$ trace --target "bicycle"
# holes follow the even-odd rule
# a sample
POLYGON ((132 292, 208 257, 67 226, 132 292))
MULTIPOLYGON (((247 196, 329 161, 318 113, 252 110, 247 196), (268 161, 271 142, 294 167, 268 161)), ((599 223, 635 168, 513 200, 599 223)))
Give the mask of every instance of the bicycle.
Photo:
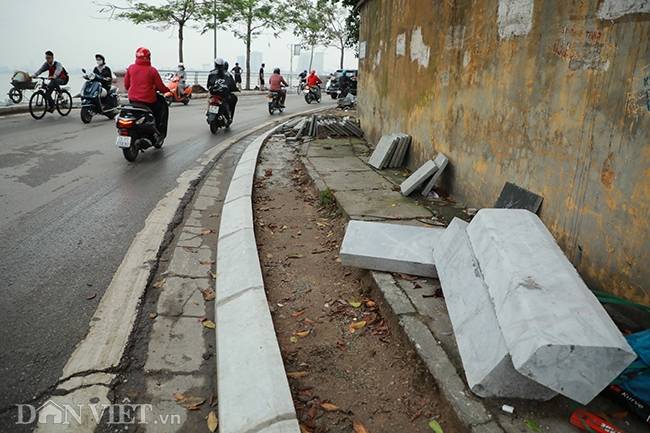
MULTIPOLYGON (((43 118, 48 110, 48 104, 46 98, 47 86, 44 81, 50 78, 39 77, 35 77, 41 80, 41 83, 30 99, 29 104, 29 109, 30 113, 34 119, 38 120, 43 118)), ((66 116, 71 112, 72 106, 72 97, 69 91, 69 87, 54 88, 51 95, 56 109, 61 116, 66 116)))

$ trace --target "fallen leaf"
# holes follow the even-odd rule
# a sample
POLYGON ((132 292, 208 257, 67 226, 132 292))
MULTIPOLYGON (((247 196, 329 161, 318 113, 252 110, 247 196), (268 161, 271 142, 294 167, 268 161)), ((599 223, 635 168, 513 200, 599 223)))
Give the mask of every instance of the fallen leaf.
POLYGON ((611 417, 615 418, 616 419, 623 419, 627 417, 628 413, 629 412, 618 412, 616 413, 611 413, 611 417))
POLYGON ((290 258, 302 258, 303 256, 302 254, 294 253, 291 254, 287 257, 290 258))
POLYGON ((373 301, 367 301, 366 304, 369 307, 373 307, 377 304, 373 301))
POLYGON ((356 332, 356 330, 365 326, 367 322, 363 321, 358 321, 360 322, 357 322, 350 324, 349 329, 350 333, 352 333, 356 332))
POLYGON ((192 397, 188 397, 181 399, 177 402, 181 407, 190 408, 198 408, 198 406, 204 403, 205 399, 200 397, 190 396, 192 397))
POLYGON ((210 395, 210 407, 212 408, 217 405, 218 401, 218 399, 217 395, 211 394, 210 395))
POLYGON ((397 204, 393 204, 390 206, 395 207, 397 206, 397 204))
POLYGON ((353 426, 356 433, 369 433, 369 432, 365 426, 360 420, 356 419, 354 420, 353 426))
POLYGON ((361 306, 361 301, 357 299, 352 299, 347 301, 349 304, 355 308, 357 308, 361 306))
POLYGON ((191 406, 187 408, 190 410, 196 410, 201 409, 197 406, 191 406))
POLYGON ((288 291, 287 292, 287 293, 292 294, 296 293, 298 291, 294 290, 290 290, 288 291))
POLYGON ((89 296, 88 295, 87 300, 91 300, 95 298, 96 296, 96 294, 94 294, 89 296))
POLYGON ((346 349, 344 345, 340 342, 337 342, 337 345, 340 350, 345 351, 346 349))
POLYGON ((151 313, 150 315, 150 319, 151 318, 153 319, 157 317, 157 313, 151 313))
POLYGON ((166 282, 166 278, 153 284, 153 288, 158 288, 162 287, 165 283, 166 282))
POLYGON ((207 328, 213 329, 217 328, 216 327, 215 323, 209 320, 206 320, 202 322, 203 326, 207 328))
POLYGON ((531 430, 537 432, 541 432, 541 428, 534 422, 529 420, 524 420, 524 424, 531 430))
POLYGON ((140 392, 138 391, 133 391, 135 392, 126 393, 127 397, 131 400, 135 399, 136 398, 140 395, 140 392))
POLYGON ((303 371, 301 372, 299 372, 287 373, 287 376, 294 379, 300 379, 310 374, 308 373, 310 372, 303 371))
POLYGON ((296 229, 298 227, 296 226, 291 226, 292 229, 296 229))
POLYGON ((202 322, 206 320, 208 318, 204 317, 202 317, 198 319, 198 322, 202 322))
POLYGON ((296 312, 291 315, 293 316, 297 316, 302 315, 305 311, 306 310, 303 310, 296 312))
POLYGON ((218 424, 218 419, 214 411, 211 411, 208 417, 207 421, 208 427, 211 432, 215 432, 217 428, 218 424))
POLYGON ((344 276, 346 276, 346 277, 351 275, 351 271, 350 273, 349 271, 345 273, 344 276))
POLYGON ((291 278, 285 278, 281 280, 284 282, 291 282, 291 278))
POLYGON ((216 295, 214 290, 210 287, 209 287, 204 290, 200 288, 199 289, 199 290, 202 294, 205 301, 212 301, 214 300, 216 295))
POLYGON ((303 424, 299 424, 300 430, 301 433, 311 433, 309 429, 303 424))
POLYGON ((327 410, 337 410, 340 408, 332 404, 328 403, 321 403, 321 407, 327 410))
POLYGON ((186 395, 179 393, 175 393, 174 392, 173 397, 180 400, 188 398, 186 395))
POLYGON ((267 253, 267 258, 269 259, 273 258, 273 255, 269 253, 268 255, 267 253))
POLYGON ((297 343, 298 339, 295 337, 291 337, 290 340, 292 343, 297 343))
POLYGON ((314 418, 317 414, 317 410, 316 405, 312 405, 310 409, 307 414, 310 418, 314 418))
POLYGON ((216 279, 216 274, 215 274, 210 271, 209 272, 209 273, 212 278, 212 279, 216 279))
POLYGON ((200 264, 205 265, 209 265, 214 264, 214 260, 209 260, 211 261, 199 261, 200 264))
POLYGON ((417 277, 402 273, 399 274, 401 278, 409 281, 413 281, 418 279, 417 277))
POLYGON ((193 247, 189 247, 183 246, 185 247, 181 247, 186 251, 192 253, 197 253, 198 251, 198 249, 193 247))
POLYGON ((296 334, 300 337, 306 337, 310 332, 310 330, 304 330, 306 331, 299 332, 296 334))
POLYGON ((422 286, 416 283, 414 283, 414 289, 418 289, 423 287, 422 286))
POLYGON ((202 232, 201 230, 201 235, 207 235, 211 233, 213 231, 211 230, 203 230, 202 232))
POLYGON ((429 427, 436 433, 443 433, 443 431, 440 425, 437 421, 433 420, 429 422, 429 427))
POLYGON ((422 412, 420 411, 419 411, 415 414, 414 414, 410 421, 411 422, 412 422, 420 416, 422 412))
POLYGON ((611 421, 607 415, 603 412, 594 412, 593 414, 608 423, 611 424, 611 421))

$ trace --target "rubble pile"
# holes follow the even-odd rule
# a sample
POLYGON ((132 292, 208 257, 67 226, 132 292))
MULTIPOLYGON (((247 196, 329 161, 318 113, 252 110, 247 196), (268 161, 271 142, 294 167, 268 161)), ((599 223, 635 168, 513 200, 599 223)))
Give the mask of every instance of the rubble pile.
POLYGON ((286 137, 295 137, 295 139, 300 139, 305 136, 323 138, 328 136, 339 137, 363 137, 363 130, 357 126, 350 116, 341 117, 326 115, 320 115, 314 114, 310 117, 298 117, 291 120, 283 125, 282 130, 286 137))

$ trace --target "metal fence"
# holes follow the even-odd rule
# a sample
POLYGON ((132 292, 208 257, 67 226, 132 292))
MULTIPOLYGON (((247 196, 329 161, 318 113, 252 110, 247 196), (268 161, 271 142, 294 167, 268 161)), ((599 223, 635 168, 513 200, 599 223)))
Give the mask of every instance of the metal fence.
MULTIPOLYGON (((198 84, 204 87, 206 86, 208 76, 211 71, 186 70, 188 84, 194 85, 198 84)), ((289 73, 283 75, 286 81, 294 87, 298 84, 297 73, 289 73)), ((258 72, 251 72, 250 84, 252 88, 259 85, 258 72)), ((158 69, 158 71, 163 78, 168 73, 176 73, 177 70, 158 69)), ((268 89, 268 78, 272 72, 272 70, 268 70, 265 74, 265 85, 268 89)), ((245 75, 242 75, 242 84, 245 85, 245 75)))

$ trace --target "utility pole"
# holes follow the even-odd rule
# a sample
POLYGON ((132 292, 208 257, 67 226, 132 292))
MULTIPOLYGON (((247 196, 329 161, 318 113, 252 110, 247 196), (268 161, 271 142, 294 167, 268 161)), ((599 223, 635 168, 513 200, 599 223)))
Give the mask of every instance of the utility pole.
POLYGON ((213 20, 214 28, 214 54, 213 59, 217 57, 217 31, 216 4, 216 0, 214 0, 213 3, 213 10, 214 14, 213 16, 214 22, 213 20))

